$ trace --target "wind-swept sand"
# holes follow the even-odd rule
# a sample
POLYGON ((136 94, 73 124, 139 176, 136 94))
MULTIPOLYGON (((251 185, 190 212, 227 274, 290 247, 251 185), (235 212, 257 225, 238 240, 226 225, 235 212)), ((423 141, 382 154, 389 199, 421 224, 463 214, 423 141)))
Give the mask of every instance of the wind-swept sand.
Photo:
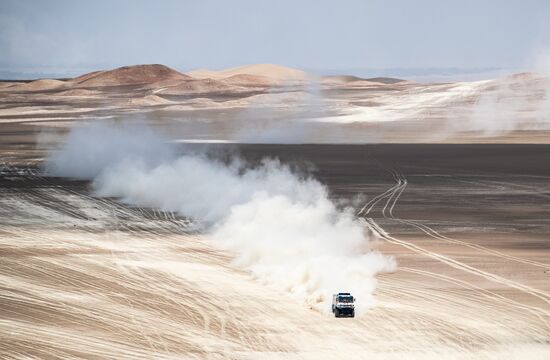
POLYGON ((368 196, 356 204, 357 213, 381 239, 380 250, 396 256, 399 264, 397 272, 380 276, 375 307, 356 319, 336 319, 311 309, 287 294, 262 284, 231 263, 231 254, 217 249, 192 228, 191 219, 152 209, 125 206, 114 200, 92 197, 87 183, 41 176, 32 163, 25 163, 23 151, 0 169, 0 239, 2 287, 0 291, 0 358, 105 358, 120 359, 151 358, 220 358, 243 359, 264 358, 329 359, 343 357, 351 359, 437 359, 547 359, 550 353, 549 333, 550 309, 548 222, 546 154, 548 146, 328 146, 251 145, 238 147, 242 155, 252 162, 268 154, 292 162, 312 161, 316 166, 315 175, 328 184, 334 195, 348 197, 361 192, 368 196))

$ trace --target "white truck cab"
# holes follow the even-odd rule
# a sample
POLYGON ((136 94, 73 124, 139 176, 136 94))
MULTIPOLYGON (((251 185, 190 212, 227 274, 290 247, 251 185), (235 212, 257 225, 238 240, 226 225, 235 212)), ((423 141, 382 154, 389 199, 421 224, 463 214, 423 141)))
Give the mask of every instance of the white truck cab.
POLYGON ((349 293, 339 293, 333 295, 332 302, 332 312, 334 313, 335 317, 339 317, 344 316, 354 317, 355 313, 355 298, 349 293))

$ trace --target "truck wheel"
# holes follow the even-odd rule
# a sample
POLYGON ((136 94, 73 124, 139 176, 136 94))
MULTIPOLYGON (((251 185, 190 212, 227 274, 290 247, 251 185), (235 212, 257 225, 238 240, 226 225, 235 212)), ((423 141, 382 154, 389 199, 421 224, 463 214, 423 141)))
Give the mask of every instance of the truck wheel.
POLYGON ((339 317, 340 313, 339 315, 339 309, 335 308, 334 312, 335 316, 335 317, 339 317))
POLYGON ((353 319, 355 316, 355 311, 353 310, 350 315, 353 319))

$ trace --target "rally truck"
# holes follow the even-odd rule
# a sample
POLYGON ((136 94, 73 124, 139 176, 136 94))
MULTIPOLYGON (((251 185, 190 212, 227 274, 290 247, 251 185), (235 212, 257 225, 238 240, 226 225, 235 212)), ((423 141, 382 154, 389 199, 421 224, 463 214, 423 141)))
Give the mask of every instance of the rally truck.
POLYGON ((355 298, 349 293, 339 293, 333 295, 332 302, 332 311, 336 317, 340 317, 345 316, 350 317, 354 317, 355 313, 355 298))

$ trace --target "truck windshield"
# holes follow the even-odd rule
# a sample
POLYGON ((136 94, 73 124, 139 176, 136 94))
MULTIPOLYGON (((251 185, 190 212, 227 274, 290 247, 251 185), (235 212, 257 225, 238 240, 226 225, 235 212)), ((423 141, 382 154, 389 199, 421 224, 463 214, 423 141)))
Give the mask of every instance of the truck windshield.
POLYGON ((347 297, 339 297, 339 302, 346 303, 352 303, 353 301, 353 297, 349 296, 345 296, 347 297))

